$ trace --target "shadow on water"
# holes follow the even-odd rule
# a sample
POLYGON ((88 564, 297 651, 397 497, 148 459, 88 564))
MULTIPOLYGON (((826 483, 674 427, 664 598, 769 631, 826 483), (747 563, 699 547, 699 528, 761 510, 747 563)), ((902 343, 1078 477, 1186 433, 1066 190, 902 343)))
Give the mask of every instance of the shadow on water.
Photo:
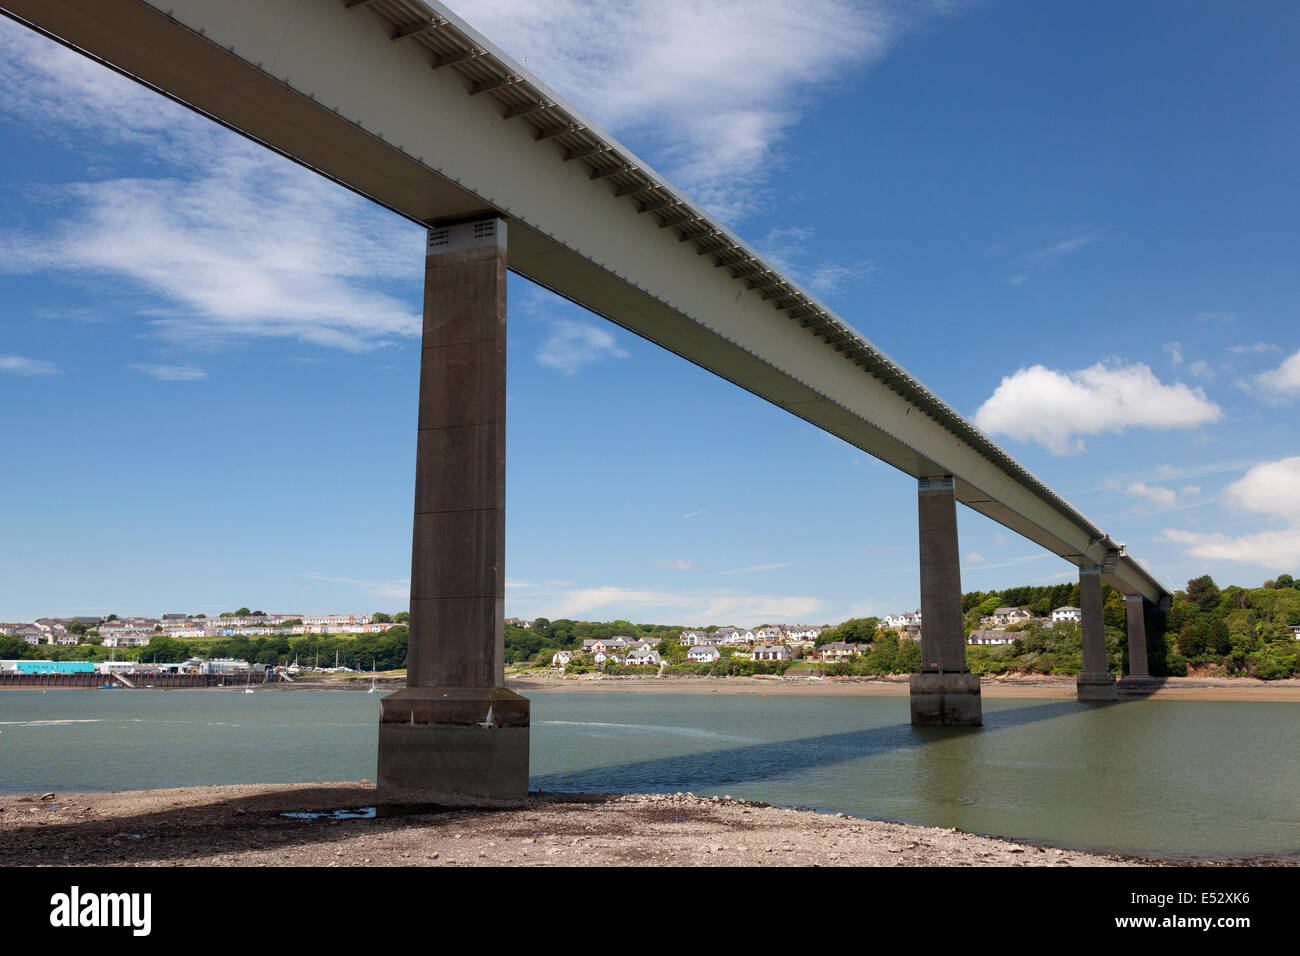
POLYGON ((532 779, 529 786, 534 790, 582 792, 674 792, 718 787, 767 779, 816 767, 912 748, 917 748, 975 734, 983 734, 1078 713, 1083 706, 1073 701, 1059 701, 985 713, 983 728, 957 728, 915 727, 908 723, 793 740, 758 744, 546 775, 532 779))

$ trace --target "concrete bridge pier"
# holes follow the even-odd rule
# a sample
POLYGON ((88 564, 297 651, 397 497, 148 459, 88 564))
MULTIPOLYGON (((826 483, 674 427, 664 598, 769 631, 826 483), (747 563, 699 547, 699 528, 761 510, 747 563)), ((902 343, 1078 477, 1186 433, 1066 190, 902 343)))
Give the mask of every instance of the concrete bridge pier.
POLYGON ((911 721, 914 725, 977 726, 982 725, 982 702, 978 677, 967 669, 963 620, 954 477, 919 478, 918 500, 922 634, 922 670, 910 676, 911 721))
POLYGON ((1148 653, 1145 626, 1145 598, 1139 594, 1126 595, 1127 630, 1129 657, 1129 677, 1149 677, 1148 653))
POLYGON ((381 793, 435 802, 519 798, 527 796, 530 716, 528 700, 504 688, 504 614, 506 330, 506 223, 496 217, 429 229, 426 263, 406 687, 381 701, 377 780, 381 793))
POLYGON ((1117 689, 1115 676, 1109 672, 1105 643, 1100 567, 1094 565, 1080 567, 1080 599, 1082 642, 1082 672, 1078 675, 1076 685, 1078 701, 1117 701, 1117 689))

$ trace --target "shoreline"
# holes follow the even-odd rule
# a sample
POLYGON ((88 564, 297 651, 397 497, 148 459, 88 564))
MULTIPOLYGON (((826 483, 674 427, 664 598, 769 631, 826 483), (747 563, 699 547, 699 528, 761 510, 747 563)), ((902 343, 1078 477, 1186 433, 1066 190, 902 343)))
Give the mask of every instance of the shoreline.
POLYGON ((1295 865, 1286 858, 1174 859, 1078 850, 976 835, 960 831, 777 807, 752 801, 687 794, 585 794, 534 792, 527 799, 487 808, 384 805, 372 782, 351 783, 263 784, 94 793, 0 796, 0 866, 605 866, 1162 866, 1295 865), (306 819, 283 816, 287 812, 350 810, 374 807, 381 811, 368 818, 306 819))
MULTIPOLYGON (((738 677, 633 677, 590 674, 577 676, 549 676, 507 677, 504 686, 523 695, 553 693, 704 694, 773 696, 908 697, 908 677, 853 677, 787 678, 772 676, 738 677)), ((1144 699, 1167 700, 1300 702, 1300 679, 1265 681, 1244 677, 1173 677, 1165 678, 1124 678, 1117 682, 1120 702, 1144 699)), ((982 677, 980 683, 982 697, 989 699, 1074 699, 1076 692, 1074 677, 1037 675, 1029 677, 982 677)), ((255 692, 367 692, 371 686, 371 675, 254 685, 255 692)), ((243 692, 243 684, 219 687, 134 688, 138 691, 149 690, 190 693, 243 692)), ((375 686, 385 693, 405 687, 405 676, 391 676, 375 680, 375 686)), ((0 690, 35 690, 40 685, 24 686, 0 686, 0 690)), ((97 688, 50 686, 39 690, 89 690, 97 688)))

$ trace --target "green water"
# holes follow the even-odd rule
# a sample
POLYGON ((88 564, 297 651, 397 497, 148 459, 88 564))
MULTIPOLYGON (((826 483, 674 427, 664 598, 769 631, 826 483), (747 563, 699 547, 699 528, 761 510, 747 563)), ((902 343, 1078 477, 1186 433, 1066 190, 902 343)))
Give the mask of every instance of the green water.
MULTIPOLYGON (((1095 706, 1066 701, 984 700, 985 727, 971 730, 912 728, 905 699, 772 696, 582 694, 539 694, 532 698, 531 785, 534 789, 600 791, 692 791, 998 835, 1054 845, 1153 855, 1227 857, 1267 855, 1300 858, 1300 763, 1294 738, 1300 704, 1148 700, 1095 706)), ((378 695, 340 692, 243 692, 16 690, 0 693, 0 792, 93 791, 233 783, 374 779, 378 695)))

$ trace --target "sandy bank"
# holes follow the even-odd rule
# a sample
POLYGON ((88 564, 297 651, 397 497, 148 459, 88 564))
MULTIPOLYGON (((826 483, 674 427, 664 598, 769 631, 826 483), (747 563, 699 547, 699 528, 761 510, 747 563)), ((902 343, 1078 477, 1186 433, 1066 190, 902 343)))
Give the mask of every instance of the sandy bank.
POLYGON ((687 795, 605 795, 539 794, 509 809, 433 811, 421 807, 370 819, 301 820, 282 816, 283 812, 368 807, 376 805, 374 785, 364 782, 343 784, 250 785, 44 796, 0 797, 0 866, 147 866, 702 866, 930 866, 947 865, 1042 866, 1124 866, 1153 861, 1025 845, 948 830, 870 821, 776 808, 753 802, 687 795))
MULTIPOLYGON (((552 692, 719 694, 906 697, 909 692, 907 677, 885 678, 830 677, 818 680, 759 677, 710 678, 706 677, 638 678, 606 677, 602 675, 583 675, 574 677, 529 678, 507 679, 507 687, 525 695, 552 692)), ((1246 678, 1166 678, 1134 681, 1126 678, 1119 683, 1120 699, 1167 699, 1280 702, 1300 702, 1300 680, 1262 681, 1246 678)), ((1030 678, 985 678, 981 680, 981 695, 990 699, 1074 699, 1075 678, 1034 677, 1030 678)))

